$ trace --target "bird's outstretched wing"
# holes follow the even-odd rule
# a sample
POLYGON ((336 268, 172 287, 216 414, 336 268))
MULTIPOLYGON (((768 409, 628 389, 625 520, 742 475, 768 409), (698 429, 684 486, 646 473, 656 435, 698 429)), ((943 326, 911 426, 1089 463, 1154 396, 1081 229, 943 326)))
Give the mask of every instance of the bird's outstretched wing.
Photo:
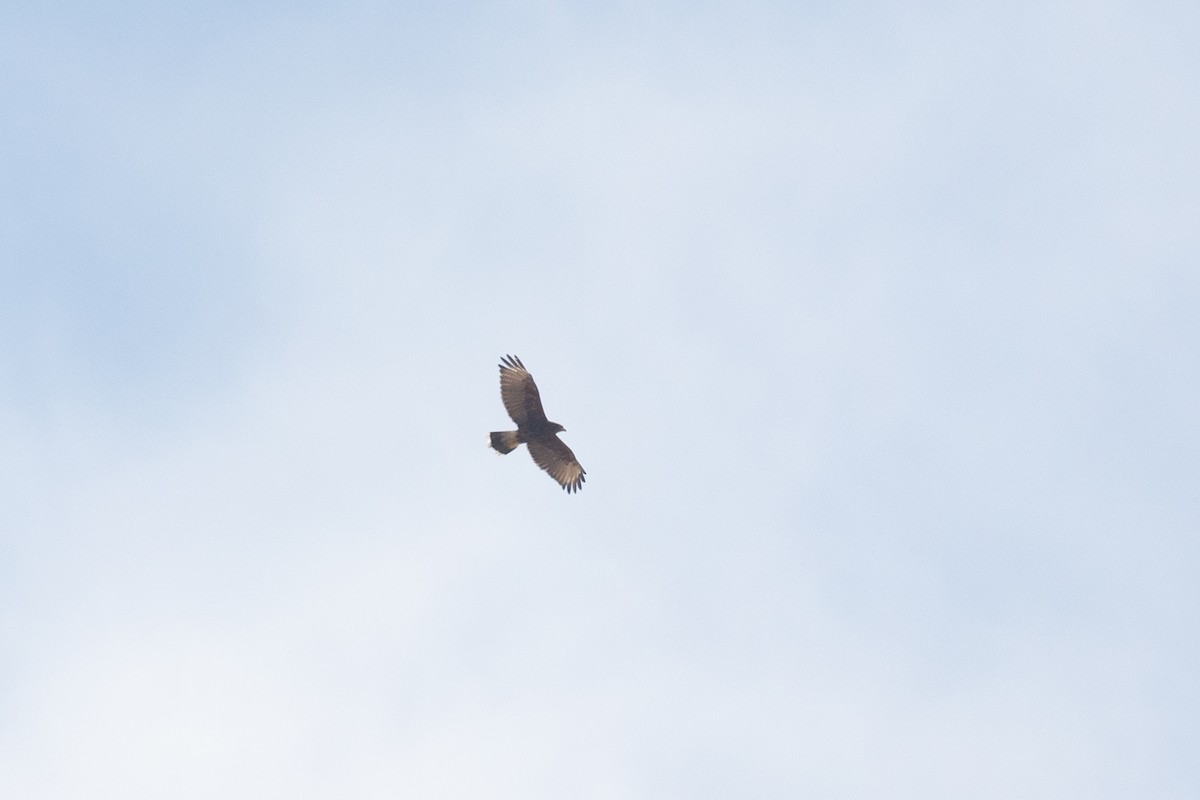
POLYGON ((517 357, 505 355, 499 366, 502 402, 511 418, 519 427, 544 425, 547 421, 534 379, 517 357))
POLYGON ((554 434, 546 434, 527 441, 528 450, 536 464, 552 477, 569 493, 580 491, 586 473, 569 447, 554 434))

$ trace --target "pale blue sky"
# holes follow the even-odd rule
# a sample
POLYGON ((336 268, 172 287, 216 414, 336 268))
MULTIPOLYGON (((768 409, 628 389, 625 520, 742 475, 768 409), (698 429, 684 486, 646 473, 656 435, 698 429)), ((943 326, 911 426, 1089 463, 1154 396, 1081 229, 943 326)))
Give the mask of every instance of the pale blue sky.
POLYGON ((0 563, 0 797, 16 797, 1194 798, 1200 790, 1200 147, 1200 11, 1190 3, 869 4, 233 4, 174 11, 153 3, 28 5, 0 10, 0 563), (583 493, 568 497, 520 451, 502 459, 485 449, 486 431, 506 427, 495 366, 505 352, 521 356, 589 475, 583 493))

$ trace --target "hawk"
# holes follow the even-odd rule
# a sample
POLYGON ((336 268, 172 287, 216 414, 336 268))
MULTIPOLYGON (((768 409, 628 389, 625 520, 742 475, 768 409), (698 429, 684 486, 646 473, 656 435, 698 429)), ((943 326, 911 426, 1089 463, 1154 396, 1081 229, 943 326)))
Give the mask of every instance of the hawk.
POLYGON ((518 357, 505 355, 499 366, 502 403, 517 427, 517 431, 490 432, 490 446, 501 454, 507 454, 524 442, 536 464, 553 478, 569 493, 579 491, 585 479, 585 472, 569 447, 558 438, 557 433, 566 430, 562 425, 548 420, 543 409, 536 383, 518 357))

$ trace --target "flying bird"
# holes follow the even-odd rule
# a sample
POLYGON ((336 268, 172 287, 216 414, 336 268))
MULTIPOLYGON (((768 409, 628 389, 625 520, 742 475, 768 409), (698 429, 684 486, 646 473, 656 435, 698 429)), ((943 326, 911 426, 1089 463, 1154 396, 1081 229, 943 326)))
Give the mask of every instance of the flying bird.
POLYGON ((569 493, 579 491, 585 479, 585 472, 569 447, 558 438, 557 433, 566 430, 562 425, 548 420, 543 409, 536 383, 518 357, 505 355, 499 366, 502 403, 517 427, 517 431, 490 432, 490 446, 501 454, 507 454, 524 442, 535 463, 552 477, 569 493))

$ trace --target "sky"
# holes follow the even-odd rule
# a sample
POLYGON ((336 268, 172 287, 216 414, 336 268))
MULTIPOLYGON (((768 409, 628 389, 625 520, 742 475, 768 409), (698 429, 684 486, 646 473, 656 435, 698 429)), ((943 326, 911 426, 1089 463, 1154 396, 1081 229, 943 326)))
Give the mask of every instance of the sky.
POLYGON ((11 798, 1196 798, 1200 789, 1200 147, 1200 8, 1191 2, 1030 3, 122 3, 15 3, 0 9, 0 671, 0 796, 11 798), (511 427, 499 399, 497 362, 520 355, 589 476, 582 493, 567 496, 520 451, 501 457, 486 448, 487 432, 511 427))

